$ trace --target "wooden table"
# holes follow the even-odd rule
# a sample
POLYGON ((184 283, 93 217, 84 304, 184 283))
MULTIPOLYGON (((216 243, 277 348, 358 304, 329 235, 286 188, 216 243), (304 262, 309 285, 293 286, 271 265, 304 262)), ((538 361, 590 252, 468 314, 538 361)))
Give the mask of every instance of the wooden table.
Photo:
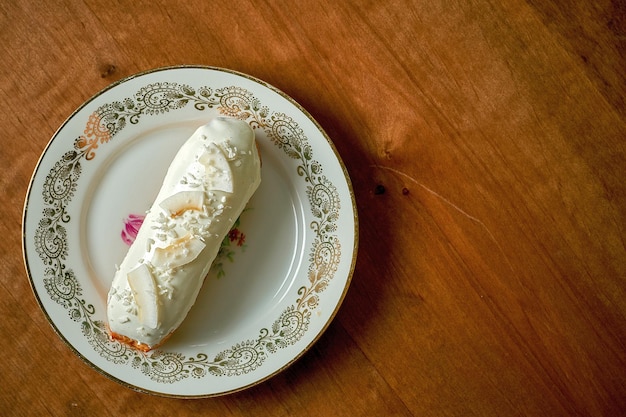
POLYGON ((618 416, 626 414, 626 11, 623 1, 402 1, 233 2, 228 6, 206 1, 6 1, 0 3, 0 117, 3 206, 1 219, 0 308, 1 316, 0 415, 132 415, 136 416, 233 415, 277 416, 480 415, 618 416), (75 108, 110 83, 146 69, 181 64, 211 65, 244 72, 272 84, 296 100, 314 116, 335 143, 353 182, 360 223, 360 248, 351 287, 334 321, 318 342, 286 371, 253 388, 223 397, 187 400, 151 396, 123 387, 85 365, 55 334, 37 303, 25 272, 21 249, 22 208, 31 175, 48 140, 75 108))

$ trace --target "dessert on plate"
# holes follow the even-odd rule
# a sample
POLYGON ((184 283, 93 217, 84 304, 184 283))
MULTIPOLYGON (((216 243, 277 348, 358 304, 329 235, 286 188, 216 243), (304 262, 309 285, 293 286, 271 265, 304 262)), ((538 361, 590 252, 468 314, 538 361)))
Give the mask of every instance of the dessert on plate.
POLYGON ((112 337, 146 352, 158 347, 178 328, 193 305, 224 238, 260 184, 260 158, 253 131, 246 122, 234 118, 217 117, 197 130, 181 147, 169 167, 160 190, 135 239, 115 273, 107 299, 108 327, 112 337))

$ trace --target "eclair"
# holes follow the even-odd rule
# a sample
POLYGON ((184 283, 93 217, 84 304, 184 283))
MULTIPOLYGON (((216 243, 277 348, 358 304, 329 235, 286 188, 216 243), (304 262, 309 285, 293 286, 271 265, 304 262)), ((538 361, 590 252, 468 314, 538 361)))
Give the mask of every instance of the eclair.
POLYGON ((181 325, 194 303, 223 240, 261 183, 260 158, 253 131, 246 122, 234 118, 217 117, 197 130, 180 148, 166 173, 161 189, 149 210, 135 239, 122 262, 116 269, 107 299, 107 320, 111 337, 145 351, 159 347, 181 325))

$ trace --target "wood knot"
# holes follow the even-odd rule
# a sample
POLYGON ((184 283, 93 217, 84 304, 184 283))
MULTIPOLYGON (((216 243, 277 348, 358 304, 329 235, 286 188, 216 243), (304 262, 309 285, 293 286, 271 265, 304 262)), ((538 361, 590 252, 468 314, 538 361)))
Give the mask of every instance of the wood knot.
POLYGON ((385 185, 379 184, 375 186, 374 193, 376 195, 380 195, 384 194, 386 190, 384 186, 385 185))
POLYGON ((115 73, 117 69, 115 65, 111 64, 105 64, 100 67, 100 74, 101 78, 105 78, 109 77, 115 73))

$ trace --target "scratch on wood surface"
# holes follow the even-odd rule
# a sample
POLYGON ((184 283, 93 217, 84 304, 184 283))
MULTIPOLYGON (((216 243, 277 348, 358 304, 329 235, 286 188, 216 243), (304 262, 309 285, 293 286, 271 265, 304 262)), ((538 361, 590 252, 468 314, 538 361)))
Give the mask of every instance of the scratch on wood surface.
POLYGON ((514 272, 513 267, 502 247, 485 223, 478 218, 470 214, 448 199, 406 173, 391 167, 374 164, 371 167, 392 172, 407 179, 418 186, 442 201, 463 215, 479 225, 488 235, 489 237, 499 249, 510 269, 514 272))

